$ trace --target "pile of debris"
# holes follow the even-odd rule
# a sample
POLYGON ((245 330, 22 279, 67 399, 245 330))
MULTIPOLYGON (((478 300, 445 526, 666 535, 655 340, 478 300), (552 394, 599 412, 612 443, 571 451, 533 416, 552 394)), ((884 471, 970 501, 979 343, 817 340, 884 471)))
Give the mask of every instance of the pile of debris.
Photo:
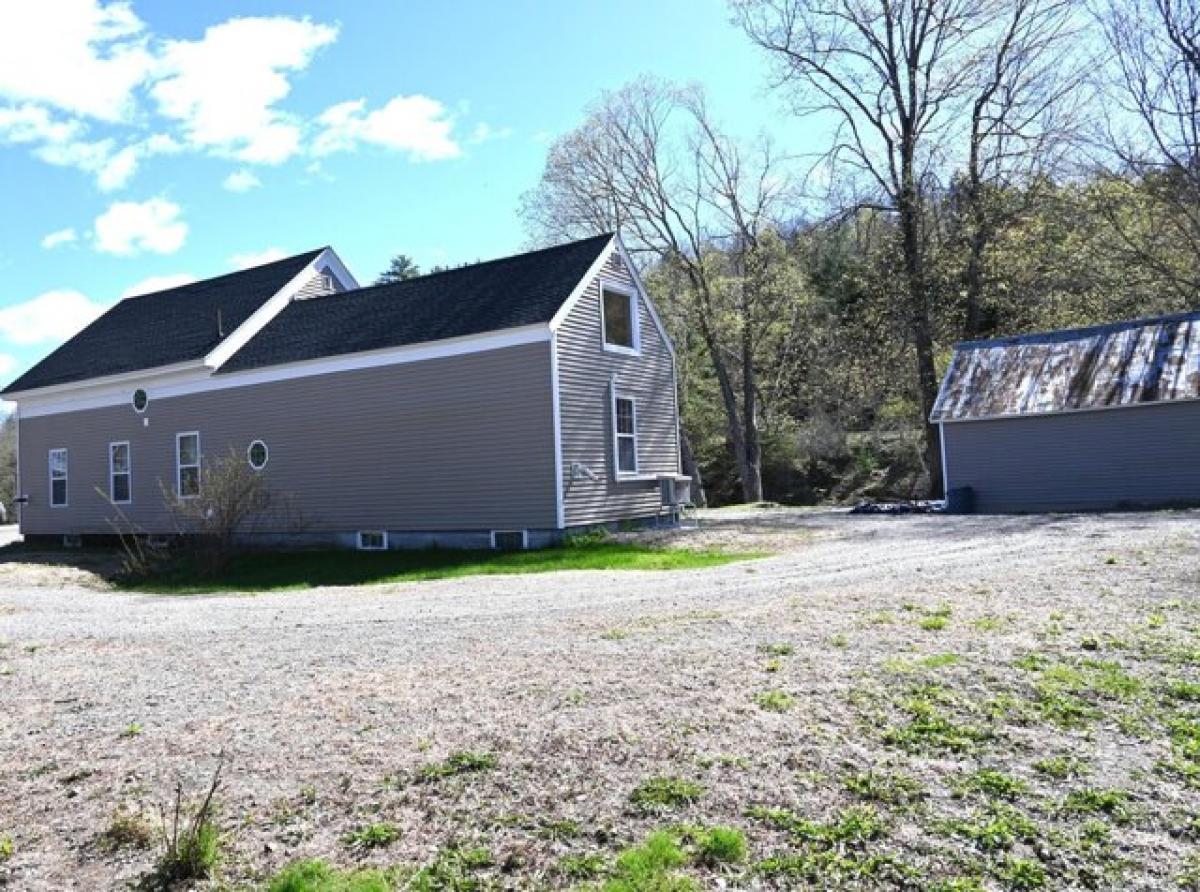
POLYGON ((884 514, 891 515, 940 513, 946 510, 946 500, 907 500, 892 502, 882 502, 871 500, 862 500, 851 509, 850 514, 884 514))

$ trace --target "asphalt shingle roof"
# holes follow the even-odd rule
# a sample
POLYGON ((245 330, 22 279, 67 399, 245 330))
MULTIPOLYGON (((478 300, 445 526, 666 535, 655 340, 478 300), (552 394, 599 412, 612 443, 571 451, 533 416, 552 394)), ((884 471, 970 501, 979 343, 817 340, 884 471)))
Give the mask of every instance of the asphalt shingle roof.
POLYGON ((292 302, 218 370, 223 373, 304 360, 445 339, 528 325, 549 322, 613 237, 605 234, 576 242, 427 275, 397 283, 369 287, 328 296, 292 302))
POLYGON ((159 367, 202 358, 219 344, 217 317, 220 311, 222 329, 227 336, 316 257, 323 248, 249 269, 154 293, 121 300, 90 325, 46 357, 4 390, 14 392, 159 367))

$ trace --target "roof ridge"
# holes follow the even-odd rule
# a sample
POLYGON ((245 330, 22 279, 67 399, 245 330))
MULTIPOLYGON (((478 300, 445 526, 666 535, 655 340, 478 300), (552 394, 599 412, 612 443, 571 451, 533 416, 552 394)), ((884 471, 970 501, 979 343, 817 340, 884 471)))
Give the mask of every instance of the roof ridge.
POLYGON ((425 273, 398 281, 371 284, 343 293, 356 295, 363 292, 402 285, 439 276, 478 268, 484 266, 510 261, 577 246, 590 241, 614 238, 616 232, 607 232, 591 236, 536 249, 529 250, 425 273))
POLYGON ((1145 327, 1166 322, 1192 320, 1200 320, 1200 309, 1197 309, 1097 324, 1059 329, 1052 329, 1008 335, 993 338, 975 339, 956 342, 953 346, 955 350, 1015 344, 1043 338, 1058 337, 1062 338, 1079 337, 1127 328, 1145 327))
POLYGON ((154 291, 129 296, 118 300, 118 304, 138 300, 142 298, 155 296, 185 288, 193 288, 206 286, 248 273, 262 270, 269 267, 277 266, 297 261, 303 258, 313 258, 330 247, 326 245, 318 248, 237 270, 154 291))

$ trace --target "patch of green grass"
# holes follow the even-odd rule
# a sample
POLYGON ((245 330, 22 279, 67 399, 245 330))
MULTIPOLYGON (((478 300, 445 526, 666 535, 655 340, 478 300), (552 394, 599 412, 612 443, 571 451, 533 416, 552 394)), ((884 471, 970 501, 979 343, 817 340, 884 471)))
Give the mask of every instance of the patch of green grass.
POLYGON ((694 842, 697 860, 702 864, 712 867, 724 864, 736 864, 745 860, 748 848, 746 838, 742 831, 732 828, 719 826, 701 830, 695 836, 694 842))
POLYGON ((600 887, 605 892, 693 892, 700 888, 696 881, 677 871, 688 861, 685 854, 672 834, 665 831, 658 831, 648 835, 641 845, 626 849, 617 857, 613 870, 613 875, 600 887))
POLYGON ((386 847, 400 838, 400 831, 395 825, 387 822, 381 822, 364 826, 346 835, 343 840, 349 848, 362 851, 386 847))
POLYGON ((363 870, 345 871, 334 868, 319 859, 313 859, 296 862, 283 868, 267 881, 266 892, 391 892, 393 886, 382 872, 375 870, 363 870))
POLYGON ((956 794, 980 793, 995 798, 1010 800, 1015 800, 1025 793, 1028 788, 1026 783, 1003 772, 992 769, 981 769, 971 774, 963 776, 955 783, 953 788, 956 794))
POLYGON ((1048 757, 1033 763, 1034 770, 1046 776, 1057 779, 1065 779, 1081 777, 1087 773, 1089 769, 1085 761, 1070 755, 1061 755, 1053 757, 1048 757))
POLYGON ((423 765, 416 775, 419 781, 430 782, 453 776, 490 771, 498 765, 498 759, 493 753, 465 751, 452 752, 444 761, 423 765))
POLYGON ((1069 814, 1103 814, 1116 824, 1127 824, 1132 821, 1133 814, 1129 804, 1129 796, 1125 791, 1116 789, 1104 789, 1085 788, 1070 791, 1062 803, 1062 812, 1069 814))
POLYGON ((1160 762, 1157 767, 1161 773, 1177 777, 1190 787, 1200 788, 1200 720, 1185 718, 1174 718, 1168 724, 1172 754, 1170 759, 1160 762))
POLYGON ((860 845, 885 835, 887 826, 883 816, 872 805, 850 806, 836 814, 831 821, 817 822, 786 809, 777 808, 753 807, 747 811, 748 816, 769 823, 800 841, 825 843, 831 845, 860 845))
POLYGON ((844 783, 846 789, 860 798, 890 805, 906 805, 922 800, 927 796, 927 792, 919 780, 898 772, 880 772, 871 771, 848 777, 844 783))
POLYGON ((767 556, 760 552, 731 552, 716 550, 663 549, 629 543, 591 541, 537 550, 507 552, 442 549, 385 551, 381 552, 306 551, 236 555, 219 575, 203 574, 185 561, 146 579, 117 581, 126 590, 165 594, 202 594, 229 591, 251 592, 418 581, 464 576, 539 573, 572 570, 679 570, 711 567, 767 556))
POLYGON ((883 735, 883 742, 913 752, 933 750, 948 750, 952 752, 967 752, 989 736, 984 730, 955 722, 935 700, 928 688, 916 693, 901 703, 901 708, 910 718, 906 724, 888 728, 883 735))
POLYGON ((934 614, 922 618, 919 623, 919 627, 923 630, 928 631, 938 631, 944 629, 948 623, 948 616, 938 614, 934 614))
POLYGON ((630 802, 642 812, 656 812, 677 809, 696 802, 704 795, 705 788, 700 784, 677 777, 652 777, 636 786, 629 796, 630 802))
POLYGON ((789 711, 795 705, 795 698, 786 692, 777 690, 772 690, 756 694, 755 701, 761 710, 780 713, 789 711))
POLYGON ((1039 834, 1036 824, 1016 808, 1003 803, 989 803, 982 808, 977 810, 968 818, 951 819, 945 823, 951 833, 969 839, 984 851, 1008 850, 1018 842, 1033 843, 1039 834))
POLYGON ((1172 680, 1165 685, 1164 693, 1170 699, 1178 701, 1195 703, 1200 702, 1200 682, 1194 682, 1183 680, 1172 680))
POLYGON ((606 858, 598 853, 589 853, 587 854, 572 854, 561 857, 556 866, 556 872, 564 878, 578 881, 595 879, 603 874, 606 864, 606 858))
POLYGON ((469 848, 452 847, 441 851, 433 861, 423 867, 410 877, 403 888, 412 892, 474 892, 485 888, 472 873, 495 864, 494 857, 489 849, 483 847, 469 848))

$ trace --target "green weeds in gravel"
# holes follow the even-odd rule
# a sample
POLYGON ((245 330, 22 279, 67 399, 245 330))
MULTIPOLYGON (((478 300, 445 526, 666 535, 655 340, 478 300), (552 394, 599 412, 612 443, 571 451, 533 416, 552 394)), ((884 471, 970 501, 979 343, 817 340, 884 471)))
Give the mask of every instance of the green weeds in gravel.
POLYGON ((755 698, 756 704, 764 711, 780 713, 789 711, 795 705, 795 698, 786 692, 777 690, 770 690, 758 694, 755 698))
POLYGON ((428 764, 419 769, 417 773, 418 781, 431 782, 454 776, 490 771, 498 765, 498 758, 493 754, 484 752, 458 751, 449 755, 444 761, 428 764))
POLYGON ((364 826, 346 835, 344 841, 348 848, 358 851, 365 851, 388 846, 400 838, 400 831, 395 825, 387 822, 380 822, 364 826))
POLYGON ((651 813, 678 809, 696 802, 704 795, 705 788, 697 783, 677 777, 653 777, 642 782, 634 788, 629 797, 631 803, 642 812, 651 813))

